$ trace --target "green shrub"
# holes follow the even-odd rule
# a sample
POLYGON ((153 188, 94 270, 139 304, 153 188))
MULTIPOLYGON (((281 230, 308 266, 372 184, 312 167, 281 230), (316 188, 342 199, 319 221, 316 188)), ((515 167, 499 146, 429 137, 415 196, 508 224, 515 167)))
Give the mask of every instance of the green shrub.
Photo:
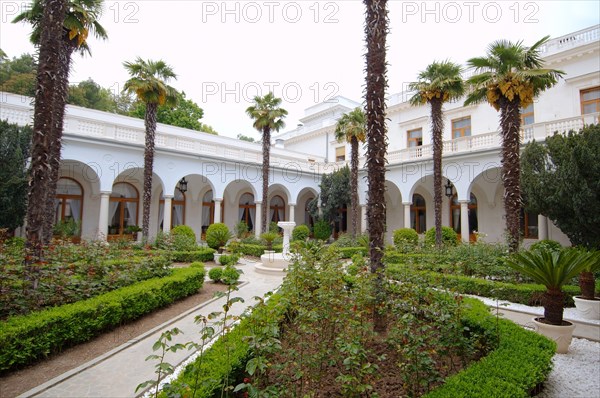
MULTIPOLYGON (((252 336, 255 332, 256 324, 263 322, 275 326, 282 321, 287 308, 285 300, 281 300, 281 295, 272 295, 265 304, 259 304, 252 312, 251 317, 244 317, 236 327, 228 333, 226 338, 220 338, 206 351, 204 355, 188 365, 171 384, 173 391, 190 390, 196 389, 194 397, 199 398, 220 397, 221 388, 226 381, 232 383, 232 376, 239 374, 244 370, 251 353, 248 336, 252 336)), ((161 397, 166 395, 161 393, 161 397)))
MULTIPOLYGON (((442 242, 444 246, 456 246, 458 242, 458 236, 456 232, 450 227, 442 226, 442 242)), ((426 231, 425 236, 425 244, 428 246, 435 246, 435 227, 434 227, 426 231)))
MULTIPOLYGON (((464 294, 471 294, 479 296, 499 299, 531 306, 537 306, 541 305, 542 294, 546 291, 546 286, 535 284, 517 284, 493 281, 488 279, 476 278, 465 276, 440 273, 432 271, 423 271, 415 270, 409 266, 401 264, 387 264, 386 271, 391 279, 402 280, 406 278, 417 276, 424 279, 429 285, 433 287, 455 291, 464 294)), ((562 290, 565 292, 565 306, 570 307, 574 307, 573 296, 580 295, 580 289, 576 286, 563 286, 562 290)))
POLYGON ((368 255, 368 249, 364 247, 360 246, 362 247, 341 247, 337 249, 340 253, 342 258, 351 258, 357 253, 365 256, 368 255))
POLYGON ((225 266, 230 265, 235 265, 239 259, 240 258, 236 255, 226 255, 224 254, 219 257, 219 261, 221 265, 225 266))
POLYGON ((368 249, 370 246, 370 238, 368 234, 364 233, 364 234, 359 235, 356 240, 357 245, 368 249))
POLYGON ((204 270, 204 266, 205 267, 203 262, 195 261, 197 262, 193 262, 188 266, 191 268, 195 268, 204 270))
POLYGON ((173 237, 168 233, 166 233, 161 230, 162 231, 159 231, 154 241, 153 245, 156 249, 165 250, 172 250, 173 248, 173 237))
POLYGON ((220 281, 222 277, 223 270, 221 268, 217 267, 216 267, 209 270, 208 275, 209 278, 216 283, 220 282, 220 281))
POLYGON ((262 240, 258 238, 253 235, 247 237, 242 239, 240 243, 250 245, 262 245, 262 240))
POLYGON ((499 344, 497 348, 479 361, 472 364, 464 370, 446 379, 444 384, 425 396, 429 398, 482 397, 503 397, 507 398, 518 397, 529 397, 534 389, 548 377, 552 367, 552 358, 555 353, 555 343, 536 333, 526 330, 512 322, 502 319, 498 319, 489 314, 488 308, 481 302, 471 299, 465 299, 465 304, 469 309, 465 313, 463 321, 467 330, 490 336, 499 336, 499 344))
POLYGON ((89 299, 21 316, 12 317, 0 324, 0 373, 30 364, 36 360, 76 344, 87 341, 106 330, 123 324, 171 303, 178 299, 194 294, 202 287, 205 275, 203 270, 187 268, 174 269, 172 276, 147 280, 89 299))
POLYGON ((414 229, 410 228, 403 228, 393 231, 393 241, 396 249, 403 253, 406 253, 413 250, 417 247, 419 239, 418 233, 414 229))
POLYGON ((306 240, 309 236, 310 234, 310 230, 308 226, 303 224, 295 227, 292 232, 292 240, 297 241, 302 241, 306 240))
POLYGON ((213 261, 214 257, 215 250, 214 249, 203 247, 205 248, 198 248, 193 251, 181 251, 161 252, 165 255, 169 255, 173 262, 194 262, 198 261, 202 262, 213 261))
POLYGON ((214 223, 209 226, 206 232, 206 241, 208 246, 213 249, 220 251, 226 244, 232 236, 226 224, 220 223, 214 223))
POLYGON ((231 285, 236 284, 239 279, 241 272, 232 266, 228 265, 223 269, 221 279, 223 283, 227 285, 231 285))
POLYGON ((235 229, 235 236, 239 239, 245 238, 249 231, 249 228, 246 222, 242 221, 240 221, 236 224, 235 229))
POLYGON ((279 225, 278 227, 277 222, 271 221, 269 224, 268 232, 273 232, 279 234, 279 229, 280 231, 279 225))
POLYGON ((171 235, 173 239, 173 249, 177 251, 191 251, 197 249, 196 236, 192 228, 186 225, 179 225, 174 227, 171 231, 171 235))
POLYGON ((261 238, 264 242, 267 248, 267 250, 272 250, 273 243, 275 240, 279 235, 275 232, 267 232, 262 234, 261 233, 261 238))
POLYGON ((326 241, 330 238, 332 231, 331 232, 331 227, 329 223, 323 220, 322 220, 315 222, 313 229, 313 234, 315 239, 326 241))
POLYGON ((545 239, 546 240, 541 240, 531 245, 530 250, 530 251, 539 250, 561 251, 563 248, 561 244, 555 240, 545 239))

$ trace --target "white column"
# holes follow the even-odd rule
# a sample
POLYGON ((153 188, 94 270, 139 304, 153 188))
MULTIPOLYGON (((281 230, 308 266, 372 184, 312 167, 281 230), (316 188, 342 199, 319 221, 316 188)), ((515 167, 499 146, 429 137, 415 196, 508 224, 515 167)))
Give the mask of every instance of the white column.
POLYGON ((289 204, 289 214, 288 219, 287 221, 291 222, 295 222, 295 204, 289 204))
POLYGON ((403 202, 404 210, 404 228, 411 228, 411 208, 412 202, 403 202))
POLYGON ((262 228, 262 203, 260 202, 255 202, 256 206, 255 221, 254 225, 255 235, 258 239, 260 237, 262 228))
POLYGON ((366 205, 362 205, 361 208, 361 226, 360 230, 363 234, 367 232, 368 226, 367 214, 366 209, 366 205))
POLYGON ((214 223, 220 223, 222 222, 221 217, 221 207, 223 200, 224 199, 214 199, 214 223))
POLYGON ((166 196, 165 194, 164 198, 163 219, 163 231, 164 233, 168 233, 171 229, 172 215, 172 200, 173 196, 166 196))
POLYGON ((97 239, 106 241, 108 233, 108 227, 109 205, 109 201, 111 192, 101 192, 100 201, 100 207, 98 225, 98 230, 97 239))
POLYGON ((547 217, 540 214, 539 216, 538 214, 538 238, 539 240, 543 240, 548 239, 548 219, 547 217))
POLYGON ((461 217, 461 237, 463 242, 469 242, 469 210, 468 208, 470 201, 459 201, 460 205, 461 217))

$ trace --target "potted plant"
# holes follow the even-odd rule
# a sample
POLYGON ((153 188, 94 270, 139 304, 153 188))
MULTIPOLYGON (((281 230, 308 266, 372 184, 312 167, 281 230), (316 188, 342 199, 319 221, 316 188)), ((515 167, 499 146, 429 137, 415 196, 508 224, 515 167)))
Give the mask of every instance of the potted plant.
POLYGON ((275 232, 266 232, 262 234, 261 235, 261 239, 264 241, 267 248, 266 253, 270 252, 272 253, 273 252, 272 248, 273 244, 273 242, 279 235, 275 232))
POLYGON ((218 257, 222 254, 224 247, 227 243, 232 237, 231 233, 226 225, 222 223, 216 223, 210 225, 207 230, 206 235, 206 241, 208 246, 213 249, 217 250, 217 253, 215 255, 215 261, 218 261, 218 257))
POLYGON ((581 291, 581 296, 575 296, 574 301, 577 309, 581 316, 586 319, 600 320, 600 298, 595 296, 595 280, 594 273, 600 271, 600 252, 593 252, 592 257, 585 268, 579 275, 579 284, 581 291))
POLYGON ((537 332, 557 342, 557 353, 567 353, 575 326, 570 322, 563 320, 564 304, 564 298, 565 294, 562 290, 562 286, 576 276, 587 267, 592 258, 592 254, 576 250, 553 251, 546 248, 531 251, 516 253, 505 262, 508 266, 532 279, 537 283, 544 285, 547 289, 542 298, 542 302, 544 309, 544 316, 533 319, 537 332))
POLYGON ((132 235, 134 241, 135 240, 137 239, 137 233, 141 231, 143 229, 136 225, 130 225, 124 228, 124 234, 131 235, 132 235))

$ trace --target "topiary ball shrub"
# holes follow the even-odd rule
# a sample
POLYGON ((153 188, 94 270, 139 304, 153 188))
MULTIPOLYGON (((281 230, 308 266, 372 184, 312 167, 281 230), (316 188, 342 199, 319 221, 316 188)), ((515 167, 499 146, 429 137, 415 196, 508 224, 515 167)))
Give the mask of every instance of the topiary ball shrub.
POLYGON ((226 266, 223 270, 222 272, 221 279, 223 283, 227 285, 231 285, 236 284, 239 279, 241 272, 232 266, 226 266))
POLYGON ((171 234, 173 241, 173 249, 176 251, 191 251, 197 248, 196 236, 192 228, 186 225, 178 225, 171 230, 171 234))
POLYGON ((203 263, 199 261, 195 261, 190 264, 189 267, 192 268, 204 269, 204 263, 203 263))
POLYGON ((216 283, 221 282, 223 270, 220 268, 213 268, 209 270, 208 275, 211 280, 216 283))
POLYGON ((541 240, 531 245, 530 250, 531 251, 547 251, 558 252, 562 250, 563 249, 562 245, 558 242, 553 240, 547 239, 543 240, 541 240))
POLYGON ((225 246, 228 241, 232 237, 231 233, 226 225, 222 223, 214 223, 209 226, 206 232, 206 241, 208 246, 213 249, 218 250, 219 253, 223 253, 221 248, 225 246))
POLYGON ((309 236, 310 234, 310 230, 308 226, 303 224, 295 227, 292 232, 292 240, 297 241, 302 241, 306 240, 309 236))
POLYGON ((329 223, 323 220, 322 220, 315 222, 313 229, 314 238, 318 240, 326 241, 330 239, 331 233, 331 227, 329 223))
POLYGON ((239 259, 240 258, 236 255, 221 255, 219 258, 219 260, 220 264, 224 266, 236 264, 239 259))
MULTIPOLYGON (((458 243, 458 236, 456 232, 450 227, 442 226, 442 240, 443 246, 456 246, 458 243)), ((433 227, 425 232, 425 244, 428 246, 435 246, 435 227, 433 227)))
MULTIPOLYGON (((393 241, 396 248, 399 252, 406 253, 414 249, 418 246, 419 238, 418 233, 412 228, 401 228, 393 231, 393 241)), ((435 235, 434 238, 435 241, 435 235)))

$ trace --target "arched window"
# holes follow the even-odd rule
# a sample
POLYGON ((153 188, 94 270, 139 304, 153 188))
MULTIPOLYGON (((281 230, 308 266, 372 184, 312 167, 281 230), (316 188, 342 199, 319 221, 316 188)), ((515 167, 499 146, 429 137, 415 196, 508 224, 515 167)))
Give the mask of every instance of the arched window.
POLYGON ((253 194, 249 193, 245 193, 240 197, 239 204, 239 213, 238 217, 239 221, 244 221, 248 226, 248 230, 252 231, 254 227, 255 217, 256 211, 256 207, 253 194))
POLYGON ((414 194, 413 196, 411 208, 411 227, 418 233, 424 233, 426 230, 426 203, 423 197, 418 194, 414 194))
POLYGON ((270 199, 270 218, 271 222, 275 222, 276 223, 280 221, 285 221, 285 203, 282 197, 277 195, 270 199))
MULTIPOLYGON (((215 205, 213 195, 213 191, 209 189, 204 195, 202 201, 202 233, 204 234, 209 225, 214 224, 215 210, 215 205)), ((224 220, 224 201, 221 201, 221 220, 224 220)))
MULTIPOLYGON (((472 192, 470 195, 470 201, 468 207, 469 231, 469 237, 470 241, 474 241, 475 239, 473 232, 478 230, 477 198, 472 192)), ((459 234, 461 234, 461 215, 460 204, 458 201, 457 196, 455 193, 451 200, 450 207, 450 224, 455 231, 459 234)))
POLYGON ((109 212, 109 235, 123 235, 127 226, 137 226, 138 220, 139 195, 137 190, 132 184, 121 182, 113 185, 112 193, 110 197, 109 212))
POLYGON ((82 216, 83 192, 82 186, 78 182, 70 178, 64 177, 59 179, 57 183, 55 203, 55 222, 57 223, 62 221, 73 220, 80 223, 82 216))
MULTIPOLYGON (((171 228, 176 226, 185 224, 185 210, 186 198, 185 193, 181 192, 179 189, 175 189, 175 194, 171 201, 172 205, 171 212, 171 228)), ((159 222, 159 229, 162 230, 164 222, 164 204, 165 202, 163 193, 161 193, 161 197, 159 201, 159 214, 158 218, 159 222)))
POLYGON ((310 203, 316 198, 312 197, 311 197, 306 200, 305 209, 304 223, 312 230, 314 223, 313 217, 311 216, 310 209, 310 203))

